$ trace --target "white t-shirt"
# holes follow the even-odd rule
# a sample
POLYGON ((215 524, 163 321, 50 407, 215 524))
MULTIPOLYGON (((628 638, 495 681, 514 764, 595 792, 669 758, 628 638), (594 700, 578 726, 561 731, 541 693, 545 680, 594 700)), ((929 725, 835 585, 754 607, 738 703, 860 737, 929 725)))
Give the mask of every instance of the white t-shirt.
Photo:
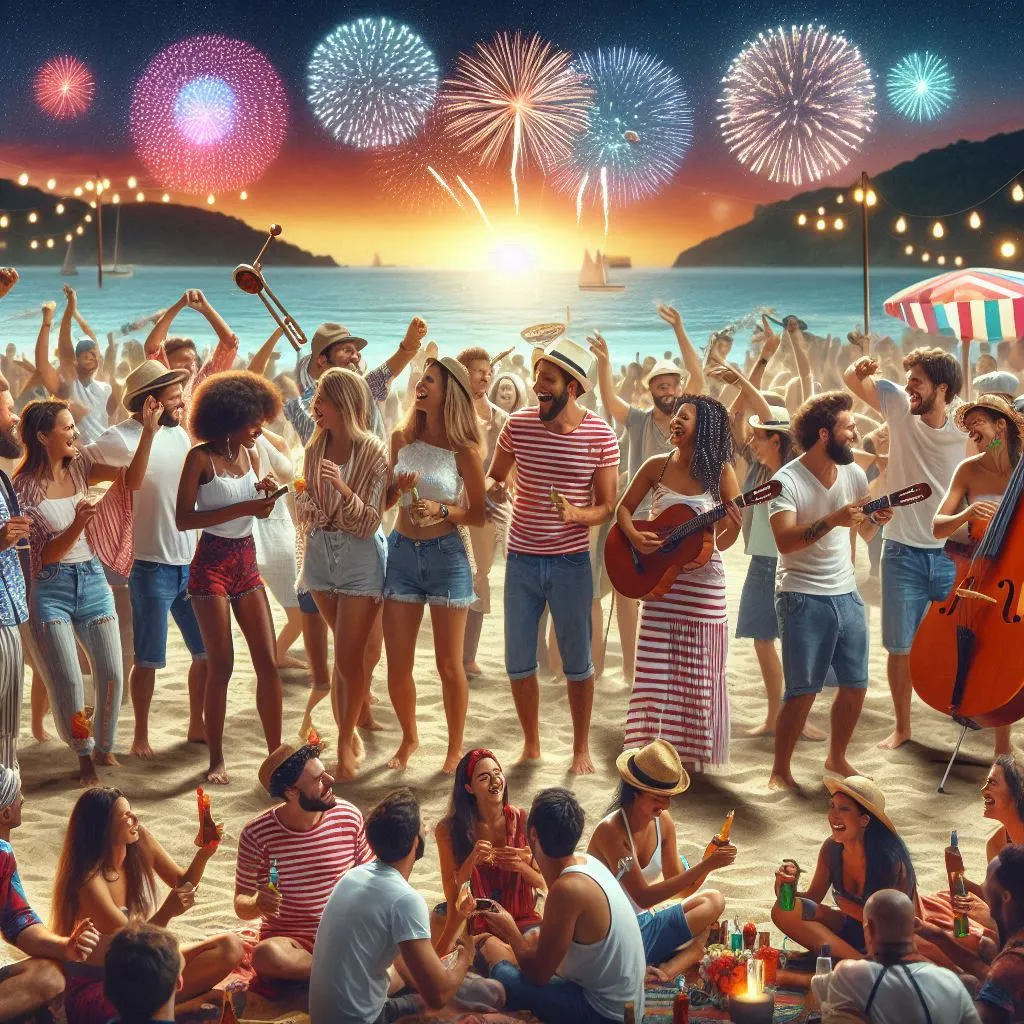
MULTIPOLYGON (((178 487, 183 465, 192 444, 188 434, 181 425, 174 427, 159 427, 153 440, 143 485, 134 494, 134 545, 135 559, 177 566, 190 564, 194 553, 197 539, 195 531, 178 531, 175 521, 175 509, 178 487)), ((104 431, 89 448, 89 452, 98 462, 120 468, 130 465, 142 436, 142 425, 132 417, 104 431)))
MULTIPOLYGON (((778 591, 832 596, 850 593, 856 590, 855 570, 850 551, 849 527, 832 528, 821 538, 807 547, 787 554, 780 552, 777 585, 778 591)), ((842 507, 867 496, 868 484, 865 472, 854 463, 837 466, 837 476, 831 488, 826 488, 799 458, 780 468, 773 478, 783 486, 781 492, 769 505, 769 516, 773 518, 784 511, 795 511, 797 524, 809 526, 842 507)))
POLYGON ((911 415, 909 397, 904 389, 886 379, 878 379, 875 383, 882 414, 889 425, 890 439, 886 481, 888 490, 894 491, 923 481, 931 486, 932 493, 929 499, 907 507, 896 509, 892 520, 883 527, 883 537, 910 546, 935 549, 943 547, 945 541, 936 539, 932 532, 932 521, 948 488, 957 467, 967 454, 967 437, 954 424, 955 405, 948 409, 945 423, 939 429, 928 426, 919 415, 911 415))
POLYGON ((76 424, 80 432, 83 446, 91 444, 107 429, 109 420, 107 406, 112 390, 110 385, 94 378, 87 385, 82 383, 79 377, 75 376, 69 381, 67 398, 75 404, 83 406, 89 410, 85 416, 76 417, 76 424))
MULTIPOLYGON (((967 990, 956 974, 945 968, 926 961, 890 967, 880 983, 871 1007, 870 1024, 927 1024, 928 1018, 920 1000, 923 995, 932 1024, 979 1024, 979 1015, 967 990), (907 975, 908 970, 913 977, 913 982, 907 975)), ((821 1004, 823 1024, 854 1012, 865 1020, 864 1011, 874 986, 883 969, 882 965, 868 960, 855 961, 847 960, 838 964, 830 974, 812 979, 813 989, 821 1004)))
POLYGON ((388 990, 388 970, 398 954, 400 942, 430 939, 430 922, 425 900, 394 867, 376 861, 350 869, 338 882, 324 909, 314 946, 309 989, 309 1011, 312 1024, 367 1024, 376 1020, 385 1004, 388 990))

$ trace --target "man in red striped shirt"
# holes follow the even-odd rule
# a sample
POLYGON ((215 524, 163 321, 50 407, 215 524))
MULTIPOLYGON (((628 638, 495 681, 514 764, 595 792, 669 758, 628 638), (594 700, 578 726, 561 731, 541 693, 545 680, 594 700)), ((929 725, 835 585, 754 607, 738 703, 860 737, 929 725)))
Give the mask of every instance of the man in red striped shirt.
POLYGON ((611 519, 615 506, 619 447, 615 434, 604 420, 581 407, 576 399, 590 389, 591 353, 564 337, 534 352, 534 389, 540 405, 513 412, 500 434, 490 469, 489 497, 499 503, 509 499, 505 481, 514 465, 517 472, 507 546, 508 554, 505 584, 505 660, 516 708, 524 734, 523 760, 540 758, 539 699, 536 650, 539 623, 545 607, 549 606, 566 677, 573 728, 573 773, 588 774, 594 770, 589 751, 589 727, 593 700, 594 668, 591 659, 591 607, 593 588, 589 550, 589 530, 611 519))
POLYGON ((271 796, 284 801, 247 823, 239 836, 234 904, 237 915, 244 920, 260 920, 259 941, 252 953, 253 968, 264 980, 309 981, 314 941, 324 908, 337 882, 349 869, 374 859, 366 839, 362 814, 353 804, 337 799, 332 789, 334 781, 319 758, 321 744, 317 741, 296 749, 283 744, 262 763, 258 777, 271 796))

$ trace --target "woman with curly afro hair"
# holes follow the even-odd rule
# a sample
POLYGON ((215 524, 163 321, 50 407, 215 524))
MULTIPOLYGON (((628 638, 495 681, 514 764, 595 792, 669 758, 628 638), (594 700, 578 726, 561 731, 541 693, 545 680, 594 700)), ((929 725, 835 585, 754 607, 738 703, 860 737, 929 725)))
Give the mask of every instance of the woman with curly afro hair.
POLYGON ((642 601, 635 680, 627 713, 624 749, 637 748, 660 738, 671 742, 690 771, 728 761, 729 711, 724 664, 728 647, 725 578, 720 551, 736 542, 742 519, 734 500, 740 493, 733 465, 733 448, 728 415, 722 403, 708 396, 687 394, 679 398, 670 426, 671 454, 653 456, 640 467, 617 508, 617 522, 638 553, 651 553, 663 543, 657 533, 635 527, 632 516, 648 492, 652 492, 651 519, 675 505, 683 503, 698 515, 723 502, 727 513, 714 527, 714 552, 704 565, 678 574, 667 593, 642 601))
POLYGON ((191 401, 190 431, 198 442, 185 459, 177 495, 176 522, 180 530, 202 530, 191 565, 188 589, 207 651, 207 674, 204 701, 204 719, 210 762, 207 780, 225 785, 229 781, 222 751, 227 692, 234 661, 230 619, 232 610, 246 640, 257 679, 257 708, 270 752, 281 744, 282 696, 271 611, 257 566, 253 529, 254 518, 268 518, 277 499, 278 482, 269 474, 263 476, 255 445, 264 425, 281 414, 280 391, 264 378, 247 371, 231 371, 212 376, 198 387, 191 401))

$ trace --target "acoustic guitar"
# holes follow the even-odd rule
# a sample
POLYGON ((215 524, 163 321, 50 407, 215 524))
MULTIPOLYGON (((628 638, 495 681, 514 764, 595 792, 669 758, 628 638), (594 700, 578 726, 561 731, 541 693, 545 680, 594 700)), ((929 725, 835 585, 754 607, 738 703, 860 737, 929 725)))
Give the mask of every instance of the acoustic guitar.
MULTIPOLYGON (((647 554, 639 552, 628 539, 618 523, 613 524, 606 541, 604 559, 609 578, 616 591, 626 597, 639 599, 660 597, 670 589, 677 575, 706 564, 714 551, 714 531, 710 528, 726 515, 727 503, 721 503, 702 513, 696 513, 689 505, 678 503, 670 506, 653 520, 634 519, 633 524, 638 532, 654 533, 663 538, 661 546, 654 552, 647 554)), ((735 504, 742 508, 772 500, 781 492, 781 483, 770 479, 735 499, 735 504)))

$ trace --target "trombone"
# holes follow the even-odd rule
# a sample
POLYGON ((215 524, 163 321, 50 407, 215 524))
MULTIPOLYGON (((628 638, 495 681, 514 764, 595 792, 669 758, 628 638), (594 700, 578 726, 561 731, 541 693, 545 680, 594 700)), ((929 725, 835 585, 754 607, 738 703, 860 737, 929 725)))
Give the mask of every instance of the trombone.
POLYGON ((297 352, 308 341, 302 330, 267 284, 262 271, 262 258, 273 240, 282 233, 281 225, 272 224, 266 241, 254 260, 252 264, 241 264, 235 268, 232 275, 235 283, 243 292, 258 295, 272 317, 297 352))

